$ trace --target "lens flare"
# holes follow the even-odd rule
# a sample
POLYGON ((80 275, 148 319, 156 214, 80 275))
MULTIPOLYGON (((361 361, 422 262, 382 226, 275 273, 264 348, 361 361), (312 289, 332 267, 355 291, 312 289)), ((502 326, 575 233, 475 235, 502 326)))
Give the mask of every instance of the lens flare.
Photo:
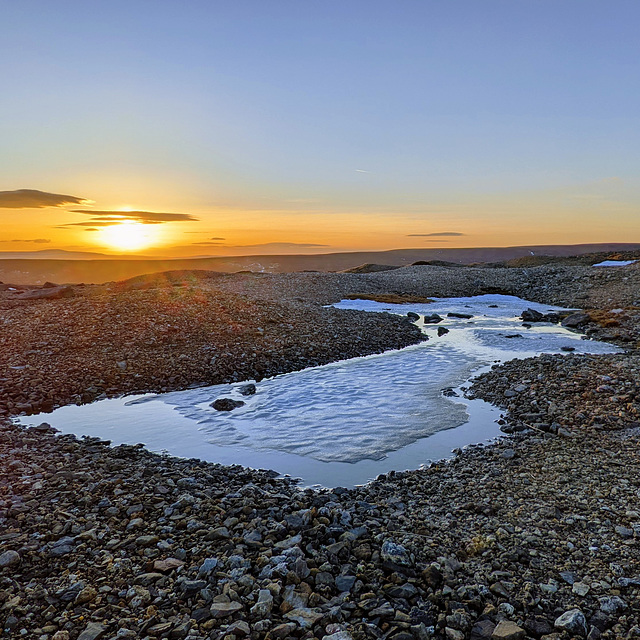
POLYGON ((100 243, 117 250, 124 251, 133 251, 147 248, 153 245, 157 242, 157 232, 149 225, 142 224, 134 221, 123 221, 116 224, 102 228, 99 233, 99 237, 100 243))

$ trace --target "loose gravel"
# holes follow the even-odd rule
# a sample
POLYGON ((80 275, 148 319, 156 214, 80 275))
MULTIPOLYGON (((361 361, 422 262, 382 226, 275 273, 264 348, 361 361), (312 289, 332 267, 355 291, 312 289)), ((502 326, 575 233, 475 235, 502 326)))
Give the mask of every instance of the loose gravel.
POLYGON ((359 640, 369 638, 400 640, 491 638, 511 639, 628 638, 640 637, 640 481, 638 451, 640 388, 637 315, 640 270, 635 265, 606 272, 589 268, 546 265, 529 269, 414 267, 372 274, 194 275, 169 275, 98 287, 74 287, 70 298, 17 300, 11 291, 0 300, 1 411, 7 416, 108 395, 249 377, 347 356, 402 346, 420 339, 413 324, 397 317, 322 309, 321 305, 356 293, 434 296, 510 293, 541 302, 588 309, 589 320, 578 329, 624 344, 627 353, 602 356, 546 356, 507 363, 478 378, 467 392, 502 406, 505 438, 492 446, 467 448, 452 459, 414 472, 390 473, 359 489, 309 490, 273 473, 156 455, 136 446, 109 447, 107 442, 56 434, 45 424, 27 429, 0 421, 0 617, 6 636, 46 640, 138 638, 359 640))

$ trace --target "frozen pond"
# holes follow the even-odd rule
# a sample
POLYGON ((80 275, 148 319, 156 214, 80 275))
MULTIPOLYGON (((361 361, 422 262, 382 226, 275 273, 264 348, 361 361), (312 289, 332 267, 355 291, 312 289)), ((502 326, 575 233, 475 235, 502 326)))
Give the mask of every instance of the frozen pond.
POLYGON ((636 260, 607 260, 591 265, 594 267, 610 267, 627 266, 639 262, 636 260))
POLYGON ((352 485, 365 482, 383 472, 412 468, 448 456, 453 448, 484 441, 500 434, 495 421, 500 413, 482 401, 443 396, 442 389, 459 387, 473 374, 495 362, 573 348, 576 353, 609 353, 617 350, 610 345, 587 340, 557 325, 539 324, 525 329, 518 317, 526 307, 545 312, 558 309, 509 296, 490 295, 471 298, 439 299, 429 304, 390 305, 358 300, 343 301, 335 307, 405 314, 410 311, 421 315, 419 322, 430 341, 384 354, 346 360, 257 382, 257 394, 244 397, 238 391, 243 383, 212 386, 177 392, 105 400, 88 405, 63 407, 51 413, 21 419, 25 424, 46 421, 63 432, 99 436, 116 444, 144 442, 151 450, 224 463, 271 469, 303 478, 304 484, 352 485), (225 397, 245 401, 245 405, 231 412, 218 412, 209 406, 214 400, 225 397), (436 313, 445 319, 438 324, 423 324, 423 316, 436 313), (473 318, 447 317, 447 313, 468 314, 473 318), (444 327, 450 331, 439 338, 438 327, 444 327))

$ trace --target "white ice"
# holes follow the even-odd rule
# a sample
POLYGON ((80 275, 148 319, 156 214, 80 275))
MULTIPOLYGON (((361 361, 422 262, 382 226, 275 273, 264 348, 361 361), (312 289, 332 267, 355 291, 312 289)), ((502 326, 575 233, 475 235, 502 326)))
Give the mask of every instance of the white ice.
POLYGON ((639 262, 636 260, 607 260, 591 265, 594 267, 610 267, 627 266, 639 262))

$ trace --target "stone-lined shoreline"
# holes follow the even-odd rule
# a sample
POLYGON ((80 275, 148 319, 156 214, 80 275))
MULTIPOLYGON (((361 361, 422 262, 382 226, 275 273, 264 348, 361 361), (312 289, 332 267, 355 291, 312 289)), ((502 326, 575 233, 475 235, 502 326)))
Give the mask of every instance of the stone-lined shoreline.
MULTIPOLYGON (((423 471, 389 474, 357 490, 310 491, 265 472, 158 456, 137 447, 107 447, 104 443, 51 434, 46 427, 25 430, 5 422, 0 431, 0 620, 9 636, 52 640, 131 637, 210 638, 386 638, 401 640, 429 638, 620 638, 640 636, 640 532, 638 462, 638 358, 633 352, 624 355, 547 357, 509 363, 479 378, 470 392, 505 407, 505 427, 516 434, 492 447, 472 447, 423 471)), ((214 338, 213 328, 242 323, 240 332, 226 334, 225 353, 244 354, 269 314, 281 313, 268 349, 300 348, 303 358, 335 358, 354 321, 367 349, 393 348, 389 340, 416 342, 415 328, 405 320, 320 309, 319 305, 353 293, 389 293, 431 296, 473 294, 495 288, 540 301, 565 304, 583 294, 563 290, 564 301, 557 299, 555 279, 546 267, 524 275, 539 289, 526 293, 505 287, 498 270, 415 268, 375 274, 291 274, 272 276, 211 277, 181 288, 90 288, 70 299, 17 303, 5 298, 3 347, 21 339, 11 358, 52 330, 82 322, 82 309, 98 309, 104 318, 95 334, 69 335, 67 344, 36 346, 26 369, 9 369, 11 390, 41 377, 46 389, 63 388, 58 396, 64 403, 78 400, 85 356, 100 353, 90 341, 97 341, 116 370, 113 385, 94 389, 106 394, 177 387, 195 382, 189 375, 145 390, 142 362, 162 376, 198 335, 194 327, 202 317, 209 328, 202 341, 214 338), (112 361, 137 347, 157 354, 147 362, 130 356, 124 369, 112 361), (151 301, 164 314, 153 327, 140 321, 151 301), (156 352, 145 341, 166 334, 171 340, 156 352), (286 324, 292 325, 286 344, 275 342, 286 324), (480 270, 494 279, 470 285, 480 270), (338 346, 313 354, 332 337, 338 346), (215 314, 201 313, 212 301, 219 305, 215 314), (286 318, 297 309, 295 323, 286 318)), ((633 348, 638 332, 633 297, 638 269, 580 283, 593 302, 608 297, 593 328, 619 331, 609 338, 633 348), (617 326, 602 327, 614 307, 617 326)), ((6 404, 7 376, 3 367, 5 414, 18 412, 17 403, 6 404)), ((572 276, 555 267, 559 280, 572 276)))

